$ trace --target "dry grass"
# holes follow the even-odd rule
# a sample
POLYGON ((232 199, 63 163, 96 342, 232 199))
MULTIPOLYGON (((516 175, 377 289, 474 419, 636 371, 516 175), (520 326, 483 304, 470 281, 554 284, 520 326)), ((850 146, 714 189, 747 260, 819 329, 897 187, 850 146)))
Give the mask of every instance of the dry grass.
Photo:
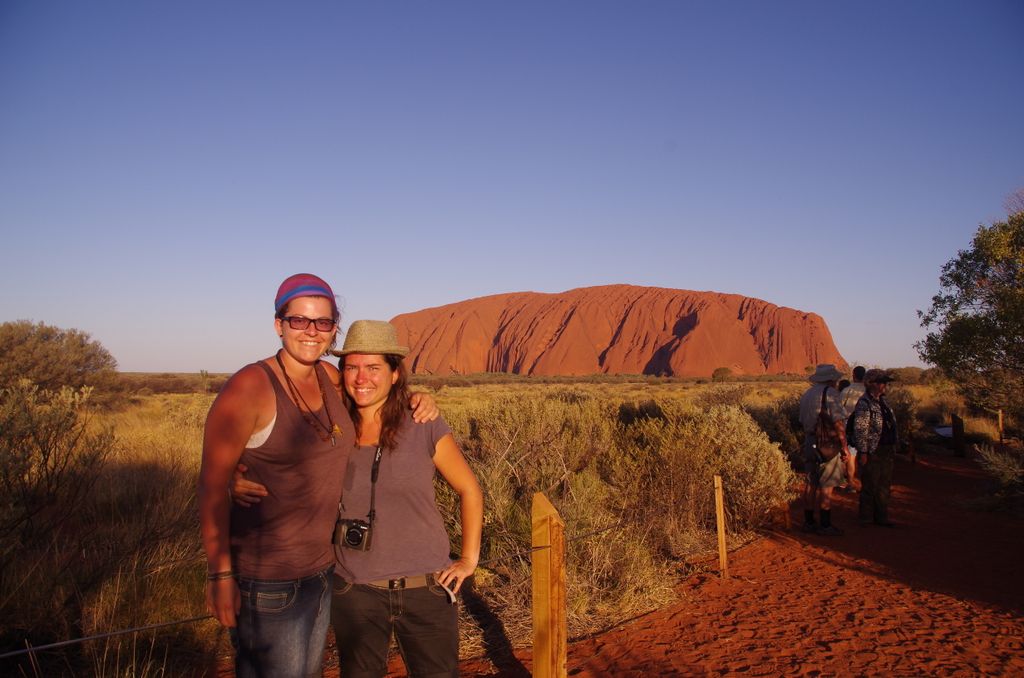
MULTIPOLYGON (((491 385, 470 389, 446 386, 437 392, 438 401, 485 490, 484 559, 494 561, 479 570, 474 614, 500 618, 504 642, 519 645, 530 641, 529 561, 516 555, 530 548, 530 497, 541 491, 558 507, 570 536, 614 526, 612 530, 570 542, 568 549, 568 612, 570 637, 589 634, 669 601, 679 559, 698 556, 713 547, 712 475, 719 472, 727 478, 730 524, 742 533, 763 525, 776 505, 787 498, 793 478, 780 451, 736 404, 747 398, 752 385, 589 384, 491 385)), ((454 498, 442 483, 437 490, 456 545, 458 524, 454 498)), ((481 646, 481 632, 467 628, 463 652, 481 646)), ((757 398, 767 398, 762 385, 753 385, 757 398)))
MULTIPOLYGON (((650 379, 611 379, 578 382, 512 380, 470 384, 447 381, 417 386, 433 392, 487 493, 483 560, 494 560, 480 568, 463 610, 463 655, 473 655, 530 642, 530 560, 519 554, 530 547, 530 497, 542 490, 562 513, 569 538, 614 524, 611 531, 570 542, 567 546, 570 636, 586 635, 663 604, 672 597, 672 584, 685 562, 700 563, 714 550, 711 475, 725 477, 731 543, 739 543, 771 520, 773 507, 788 498, 794 480, 779 446, 788 452, 797 436, 792 424, 796 400, 806 387, 805 381, 698 383, 650 379)), ((203 423, 212 395, 167 394, 141 397, 119 411, 95 416, 91 426, 112 426, 117 440, 96 480, 94 501, 86 515, 93 531, 83 556, 107 567, 99 581, 79 593, 76 627, 89 634, 202 614, 203 564, 199 544, 193 488, 199 464, 203 423)), ((85 647, 55 663, 47 674, 75 673, 145 676, 194 670, 225 645, 214 623, 204 623, 85 647)), ((964 406, 950 390, 915 385, 904 388, 903 405, 917 423, 943 420, 964 406)), ((441 483, 437 493, 456 548, 459 542, 455 496, 441 483)), ((995 428, 985 416, 968 418, 968 430, 991 439, 995 428)), ((72 627, 57 625, 32 638, 36 643, 67 638, 72 627)), ((9 571, 4 582, 7 599, 26 593, 9 571)), ((13 627, 0 628, 7 648, 13 627)))
MULTIPOLYGON (((94 460, 79 473, 88 479, 88 491, 77 496, 73 512, 54 519, 51 538, 42 542, 21 531, 18 552, 3 562, 0 601, 0 635, 5 650, 92 635, 203 614, 202 591, 204 569, 197 537, 194 494, 203 420, 211 398, 191 395, 153 397, 117 414, 91 413, 83 405, 76 416, 89 435, 50 425, 44 413, 61 403, 22 405, 36 431, 63 441, 59 447, 69 459, 82 457, 94 460), (101 456, 88 456, 96 439, 105 441, 101 456), (115 439, 98 437, 111 428, 115 439)), ((188 672, 210 652, 209 630, 194 624, 155 634, 129 635, 74 645, 64 650, 10 661, 9 670, 34 675, 160 675, 188 672)), ((70 480, 55 480, 57 502, 70 480)), ((53 464, 53 455, 36 458, 38 469, 53 464)))

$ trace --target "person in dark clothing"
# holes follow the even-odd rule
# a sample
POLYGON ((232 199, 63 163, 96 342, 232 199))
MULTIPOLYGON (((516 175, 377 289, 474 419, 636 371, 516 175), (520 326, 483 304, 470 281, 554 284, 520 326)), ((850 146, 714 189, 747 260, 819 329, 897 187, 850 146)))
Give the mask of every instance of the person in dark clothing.
POLYGON ((895 453, 898 448, 898 433, 894 413, 885 398, 887 384, 893 380, 884 370, 873 369, 866 372, 865 381, 866 393, 858 401, 854 411, 853 429, 855 445, 858 450, 857 460, 863 486, 859 500, 859 519, 862 524, 873 524, 892 528, 894 524, 889 518, 888 511, 895 453))

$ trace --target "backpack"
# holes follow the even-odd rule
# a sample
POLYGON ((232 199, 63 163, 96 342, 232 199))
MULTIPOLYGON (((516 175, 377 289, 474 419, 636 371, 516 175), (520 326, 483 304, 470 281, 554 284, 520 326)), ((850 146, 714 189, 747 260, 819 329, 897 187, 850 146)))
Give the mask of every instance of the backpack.
POLYGON ((822 394, 821 406, 819 411, 815 433, 817 451, 822 460, 829 461, 842 451, 842 442, 828 411, 826 400, 828 389, 827 385, 822 394))

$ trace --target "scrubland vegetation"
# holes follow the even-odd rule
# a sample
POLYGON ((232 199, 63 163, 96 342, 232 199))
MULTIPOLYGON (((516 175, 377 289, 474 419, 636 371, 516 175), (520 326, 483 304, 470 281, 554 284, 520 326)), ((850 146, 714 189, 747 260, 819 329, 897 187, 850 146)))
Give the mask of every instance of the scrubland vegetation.
MULTIPOLYGON (((533 381, 481 378, 480 383, 421 381, 417 387, 432 390, 486 492, 483 561, 463 607, 463 652, 469 656, 504 643, 520 645, 530 641, 530 503, 533 492, 545 492, 566 521, 570 637, 590 633, 666 603, 681 575, 714 564, 712 475, 723 475, 731 546, 738 545, 774 520, 778 507, 794 496, 797 480, 788 462, 799 446, 797 403, 807 381, 698 383, 649 378, 533 381)), ((199 543, 194 494, 205 414, 214 395, 205 392, 152 394, 154 382, 138 377, 135 389, 119 388, 120 396, 97 407, 86 390, 44 391, 24 382, 0 390, 2 493, 0 497, 0 653, 32 645, 203 615, 204 564, 199 543)), ((0 659, 0 672, 34 675, 176 675, 203 672, 229 649, 216 623, 208 620, 81 644, 36 655, 34 664, 0 659)), ((952 386, 935 382, 898 387, 889 395, 899 418, 924 441, 924 425, 948 422, 950 413, 970 414, 952 386)), ((982 412, 966 418, 969 435, 980 443, 994 439, 992 417, 982 412)), ((455 498, 441 482, 439 496, 456 549, 459 540, 455 498)), ((1004 477, 1014 476, 1012 468, 999 461, 1004 477)))
MULTIPOLYGON (((3 534, 3 557, 0 563, 0 652, 75 638, 203 614, 200 552, 196 528, 194 489, 205 413, 211 396, 153 396, 114 413, 91 409, 89 389, 47 392, 25 382, 2 391, 0 402, 0 448, 3 503, 0 507, 0 530, 3 534)), ((25 661, 0 660, 0 673, 17 668, 32 675, 151 675, 200 665, 211 645, 202 628, 179 627, 135 638, 129 635, 38 654, 31 669, 25 661)))

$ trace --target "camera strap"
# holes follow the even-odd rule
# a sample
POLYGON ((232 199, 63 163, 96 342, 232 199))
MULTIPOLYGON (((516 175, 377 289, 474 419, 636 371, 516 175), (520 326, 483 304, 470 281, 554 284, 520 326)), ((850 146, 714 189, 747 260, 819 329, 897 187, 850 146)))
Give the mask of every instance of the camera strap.
POLYGON ((370 507, 368 515, 368 523, 371 528, 375 517, 375 489, 379 471, 380 463, 382 455, 382 448, 378 445, 375 454, 371 470, 371 490, 370 507))

